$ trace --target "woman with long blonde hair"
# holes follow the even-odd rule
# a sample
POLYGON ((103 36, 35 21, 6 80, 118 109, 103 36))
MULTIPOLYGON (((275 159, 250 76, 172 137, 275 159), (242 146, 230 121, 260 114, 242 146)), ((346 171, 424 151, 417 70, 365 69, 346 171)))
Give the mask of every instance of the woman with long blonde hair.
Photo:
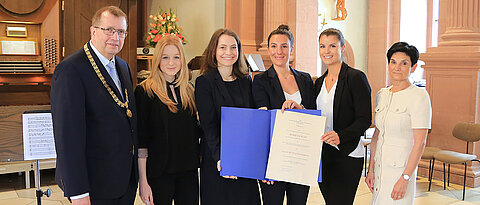
POLYGON ((135 92, 138 116, 139 149, 138 153, 139 183, 140 197, 145 204, 171 204, 174 199, 176 205, 189 205, 198 204, 198 173, 197 169, 199 165, 199 127, 197 126, 196 109, 193 86, 188 82, 189 75, 182 44, 179 38, 173 35, 166 35, 156 44, 153 60, 153 66, 150 76, 138 85, 135 92))

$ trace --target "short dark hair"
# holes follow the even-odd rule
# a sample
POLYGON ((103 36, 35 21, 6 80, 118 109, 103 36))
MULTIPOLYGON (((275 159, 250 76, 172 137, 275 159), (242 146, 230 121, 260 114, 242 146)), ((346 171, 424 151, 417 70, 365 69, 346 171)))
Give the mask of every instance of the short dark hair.
POLYGON ((268 37, 267 43, 268 45, 266 46, 269 46, 269 44, 271 36, 276 35, 278 34, 287 36, 289 40, 291 46, 293 46, 294 42, 294 38, 292 32, 291 34, 290 29, 288 25, 282 24, 280 25, 279 25, 277 29, 271 32, 268 37))
POLYGON ((333 35, 337 37, 340 42, 340 46, 344 46, 345 44, 345 42, 344 37, 342 33, 339 29, 333 28, 328 28, 321 32, 321 33, 318 40, 320 40, 321 36, 329 36, 333 35))
POLYGON ((107 7, 103 7, 96 11, 96 12, 92 18, 92 26, 97 26, 101 19, 101 15, 106 11, 107 11, 111 14, 117 17, 124 17, 126 22, 128 22, 128 17, 119 7, 113 6, 105 6, 107 7))
POLYGON ((226 35, 231 36, 236 40, 237 44, 238 54, 238 60, 234 63, 233 68, 232 74, 236 77, 245 77, 248 73, 248 69, 245 61, 243 52, 241 42, 237 34, 231 30, 224 28, 216 30, 212 36, 208 45, 203 54, 201 62, 201 73, 206 73, 216 69, 218 69, 218 65, 216 57, 216 51, 218 44, 219 39, 222 35, 226 35))
POLYGON ((398 52, 402 52, 409 56, 412 64, 412 66, 416 64, 419 58, 419 52, 416 47, 405 42, 396 42, 390 47, 387 53, 387 58, 389 63, 393 54, 398 52))

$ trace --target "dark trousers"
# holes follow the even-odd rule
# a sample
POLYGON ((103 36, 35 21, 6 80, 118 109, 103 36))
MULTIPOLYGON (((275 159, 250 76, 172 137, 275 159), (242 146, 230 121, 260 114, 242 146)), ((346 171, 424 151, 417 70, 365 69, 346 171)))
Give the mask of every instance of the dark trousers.
POLYGON ((319 184, 320 190, 327 205, 346 205, 353 204, 359 181, 361 177, 363 166, 363 158, 355 158, 341 155, 339 151, 332 147, 323 146, 324 149, 332 149, 326 154, 322 153, 322 182, 319 184))
POLYGON ((286 192, 287 198, 287 205, 305 205, 307 201, 309 190, 309 186, 302 185, 286 182, 274 182, 273 186, 262 182, 259 182, 261 187, 263 205, 283 205, 284 196, 286 192))
POLYGON ((244 178, 232 179, 226 179, 220 176, 220 174, 217 169, 216 164, 210 154, 204 154, 200 170, 200 188, 201 204, 204 205, 260 205, 260 199, 257 180, 244 178))
POLYGON ((172 201, 174 201, 176 205, 199 205, 199 191, 198 170, 193 170, 184 172, 171 174, 162 174, 161 176, 149 178, 148 179, 149 184, 152 190, 153 198, 155 205, 172 205, 172 201))
POLYGON ((136 169, 136 166, 132 166, 132 168, 130 180, 129 185, 124 195, 116 199, 98 199, 92 196, 90 196, 91 205, 133 205, 135 200, 137 189, 138 182, 135 175, 135 171, 132 169, 136 169))

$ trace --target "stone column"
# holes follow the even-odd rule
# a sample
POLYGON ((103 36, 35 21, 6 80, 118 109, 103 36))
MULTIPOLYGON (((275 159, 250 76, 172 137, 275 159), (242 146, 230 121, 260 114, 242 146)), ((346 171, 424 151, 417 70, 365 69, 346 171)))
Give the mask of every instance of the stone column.
POLYGON ((369 0, 368 46, 367 73, 369 82, 372 89, 372 111, 375 108, 376 94, 380 89, 385 87, 390 84, 387 69, 387 63, 386 54, 389 47, 395 42, 400 41, 400 26, 401 0, 369 0))
MULTIPOLYGON (((428 48, 426 53, 420 54, 420 60, 425 61, 425 66, 427 85, 427 91, 429 92, 432 104, 432 130, 427 139, 427 146, 438 147, 442 149, 465 153, 466 143, 453 137, 452 130, 455 124, 461 121, 480 123, 480 105, 477 101, 480 97, 480 4, 478 0, 440 0, 439 39, 439 47, 428 48)), ((467 185, 471 187, 480 185, 480 168, 479 163, 469 163, 467 174, 467 185)), ((458 184, 463 184, 463 165, 452 166, 451 175, 451 181, 458 184)), ((443 179, 442 164, 437 161, 435 168, 434 177, 443 179)), ((469 149, 471 154, 480 155, 480 143, 471 143, 469 149)), ((428 161, 422 161, 419 167, 419 174, 427 176, 428 161)))
POLYGON ((450 0, 444 4, 448 9, 446 14, 448 17, 446 24, 446 31, 440 36, 443 41, 439 42, 439 46, 480 46, 480 4, 478 0, 450 0))
POLYGON ((267 46, 268 42, 267 42, 269 34, 274 30, 281 24, 287 24, 287 0, 264 0, 264 6, 263 37, 263 41, 261 44, 261 48, 258 50, 266 50, 268 45, 267 46))

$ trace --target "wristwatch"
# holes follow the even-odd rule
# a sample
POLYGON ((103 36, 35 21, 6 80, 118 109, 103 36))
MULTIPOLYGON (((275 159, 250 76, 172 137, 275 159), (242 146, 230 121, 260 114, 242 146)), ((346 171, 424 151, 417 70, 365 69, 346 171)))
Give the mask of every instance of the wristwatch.
POLYGON ((402 178, 407 181, 411 180, 410 179, 410 176, 406 174, 402 174, 402 178))

